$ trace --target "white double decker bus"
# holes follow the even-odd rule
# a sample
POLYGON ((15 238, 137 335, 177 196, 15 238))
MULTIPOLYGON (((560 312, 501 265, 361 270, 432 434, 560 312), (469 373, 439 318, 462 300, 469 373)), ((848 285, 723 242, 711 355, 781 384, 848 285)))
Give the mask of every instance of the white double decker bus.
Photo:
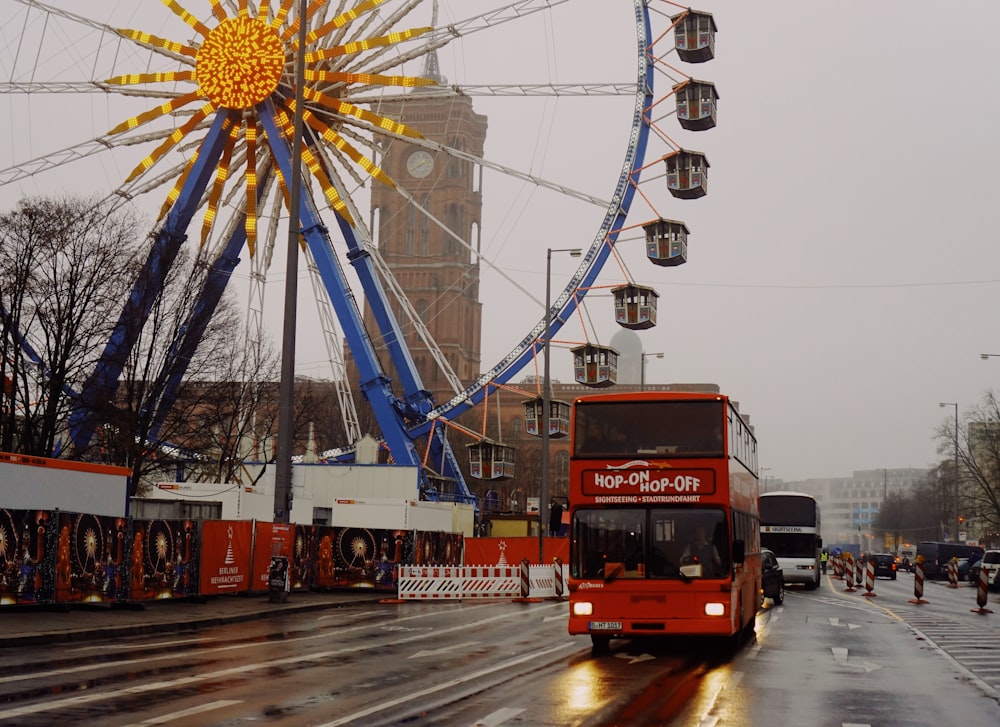
POLYGON ((786 491, 762 493, 759 498, 761 547, 772 550, 782 567, 785 584, 801 583, 808 589, 817 588, 820 582, 820 553, 822 545, 820 525, 820 508, 814 497, 805 493, 786 491))

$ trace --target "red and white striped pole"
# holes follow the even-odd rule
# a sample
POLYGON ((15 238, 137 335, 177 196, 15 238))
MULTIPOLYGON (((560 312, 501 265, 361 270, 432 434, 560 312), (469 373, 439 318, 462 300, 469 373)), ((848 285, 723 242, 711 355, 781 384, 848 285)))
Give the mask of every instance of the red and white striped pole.
POLYGON ((908 603, 919 604, 925 604, 929 602, 923 598, 924 588, 924 583, 923 556, 918 556, 914 564, 914 599, 909 599, 908 603))
POLYGON ((988 601, 989 569, 981 566, 977 586, 977 604, 979 608, 970 610, 974 613, 989 614, 994 612, 986 607, 988 601))
POLYGON ((854 568, 851 555, 847 554, 845 557, 845 567, 846 585, 845 592, 854 592, 854 568))
POLYGON ((555 557, 553 560, 555 597, 559 600, 563 600, 564 590, 562 562, 559 557, 555 557))
POLYGON ((951 559, 948 564, 948 570, 949 588, 958 588, 958 566, 956 557, 951 559))
POLYGON ((866 569, 865 584, 866 592, 862 595, 866 597, 875 597, 878 595, 874 592, 875 570, 875 566, 874 561, 869 560, 866 565, 866 569))
POLYGON ((864 579, 864 565, 860 557, 855 563, 856 566, 855 579, 856 584, 859 589, 862 587, 864 579))
POLYGON ((528 598, 530 591, 530 581, 529 562, 527 558, 523 558, 520 564, 520 590, 521 598, 528 598))

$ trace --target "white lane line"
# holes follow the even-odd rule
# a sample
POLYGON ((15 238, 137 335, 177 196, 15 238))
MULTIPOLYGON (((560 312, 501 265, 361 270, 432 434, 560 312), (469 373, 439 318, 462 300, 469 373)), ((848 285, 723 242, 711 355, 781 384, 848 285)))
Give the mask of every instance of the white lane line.
MULTIPOLYGON (((93 692, 7 710, 0 711, 0 721, 13 718, 101 701, 179 687, 236 675, 241 675, 259 670, 300 664, 304 662, 325 661, 335 657, 385 647, 386 643, 381 642, 368 645, 354 645, 340 649, 296 655, 262 662, 251 663, 225 669, 174 679, 148 683, 104 692, 93 692)), ((519 617, 517 613, 505 612, 497 615, 466 624, 460 624, 439 630, 411 635, 387 642, 392 645, 398 645, 466 629, 473 630, 485 624, 519 617)), ((136 659, 114 662, 114 665, 138 663, 147 663, 147 660, 136 659)), ((547 604, 542 604, 534 608, 543 609, 553 607, 547 604)), ((281 642, 285 645, 294 642, 296 638, 281 642)), ((79 669, 64 669, 57 672, 79 671, 79 669)), ((575 644, 569 643, 558 648, 567 648, 575 644)), ((324 634, 325 638, 329 639, 329 634, 324 634)), ((100 665, 105 668, 111 665, 100 665)))
POLYGON ((145 725, 157 725, 166 724, 176 720, 194 716, 210 711, 230 706, 241 703, 241 700, 220 700, 216 701, 152 718, 129 726, 127 727, 139 727, 145 725))
MULTIPOLYGON (((26 672, 0 677, 0 684, 71 674, 79 676, 86 671, 103 670, 138 664, 149 664, 160 661, 168 661, 188 658, 189 654, 183 650, 155 655, 147 655, 140 659, 134 658, 103 662, 96 664, 81 666, 74 666, 38 672, 26 672)), ((232 644, 209 648, 199 651, 199 656, 206 656, 231 651, 259 648, 261 643, 249 642, 241 644, 232 644)), ((285 645, 321 639, 328 642, 330 633, 324 632, 282 640, 285 645)), ((430 611, 396 619, 397 622, 436 617, 441 612, 430 611)), ((339 635, 370 628, 375 624, 367 623, 337 629, 339 635)), ((561 604, 543 604, 537 608, 548 609, 557 607, 561 604)), ((424 631, 424 637, 429 637, 434 634, 433 626, 424 631)), ((487 608, 495 604, 481 604, 470 607, 476 609, 487 608)))
POLYGON ((513 718, 525 711, 523 708, 501 708, 474 723, 473 727, 496 727, 513 718))
MULTIPOLYGON (((159 642, 150 642, 138 644, 125 644, 117 645, 115 648, 120 651, 157 648, 168 646, 175 646, 196 643, 208 643, 216 641, 216 639, 210 638, 199 638, 197 639, 190 639, 159 642)), ((99 650, 105 650, 108 648, 106 644, 104 645, 83 646, 66 650, 66 653, 76 653, 99 650)))
POLYGON ((846 664, 848 657, 848 649, 841 647, 834 647, 831 649, 836 663, 841 664, 846 664))
POLYGON ((579 644, 565 643, 556 646, 522 655, 508 661, 494 665, 449 681, 378 704, 366 709, 330 722, 324 723, 317 727, 335 727, 339 725, 348 724, 398 705, 433 694, 440 691, 454 688, 496 672, 508 669, 528 661, 542 658, 560 651, 572 648, 579 648, 579 644))

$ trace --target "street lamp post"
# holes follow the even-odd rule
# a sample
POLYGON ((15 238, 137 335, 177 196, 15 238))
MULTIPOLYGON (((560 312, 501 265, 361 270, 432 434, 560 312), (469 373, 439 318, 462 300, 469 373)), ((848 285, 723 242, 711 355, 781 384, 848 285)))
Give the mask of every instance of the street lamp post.
POLYGON ((548 248, 546 258, 546 274, 543 361, 543 398, 541 423, 542 433, 541 472, 538 513, 539 519, 539 564, 544 563, 544 540, 547 523, 542 514, 548 512, 547 495, 549 480, 550 405, 551 401, 550 354, 551 324, 551 261, 553 252, 568 252, 571 257, 579 257, 582 253, 581 248, 562 248, 558 249, 548 248))
POLYGON ((955 518, 955 526, 954 541, 958 543, 959 537, 960 520, 959 509, 959 485, 958 480, 959 476, 958 439, 958 402, 941 402, 938 407, 954 406, 954 412, 954 488, 955 518))
POLYGON ((646 359, 649 357, 653 357, 661 359, 665 356, 663 352, 657 352, 655 353, 641 353, 640 391, 645 391, 645 381, 646 359))

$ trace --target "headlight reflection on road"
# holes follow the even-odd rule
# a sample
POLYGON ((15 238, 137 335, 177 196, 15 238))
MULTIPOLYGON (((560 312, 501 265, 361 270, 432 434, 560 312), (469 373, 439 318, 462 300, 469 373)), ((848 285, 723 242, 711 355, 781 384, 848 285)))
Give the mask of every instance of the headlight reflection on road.
POLYGON ((569 667, 562 677, 556 680, 554 685, 553 703, 560 704, 559 712, 566 716, 570 713, 591 714, 608 700, 607 680, 603 679, 600 671, 592 660, 584 660, 569 667))

